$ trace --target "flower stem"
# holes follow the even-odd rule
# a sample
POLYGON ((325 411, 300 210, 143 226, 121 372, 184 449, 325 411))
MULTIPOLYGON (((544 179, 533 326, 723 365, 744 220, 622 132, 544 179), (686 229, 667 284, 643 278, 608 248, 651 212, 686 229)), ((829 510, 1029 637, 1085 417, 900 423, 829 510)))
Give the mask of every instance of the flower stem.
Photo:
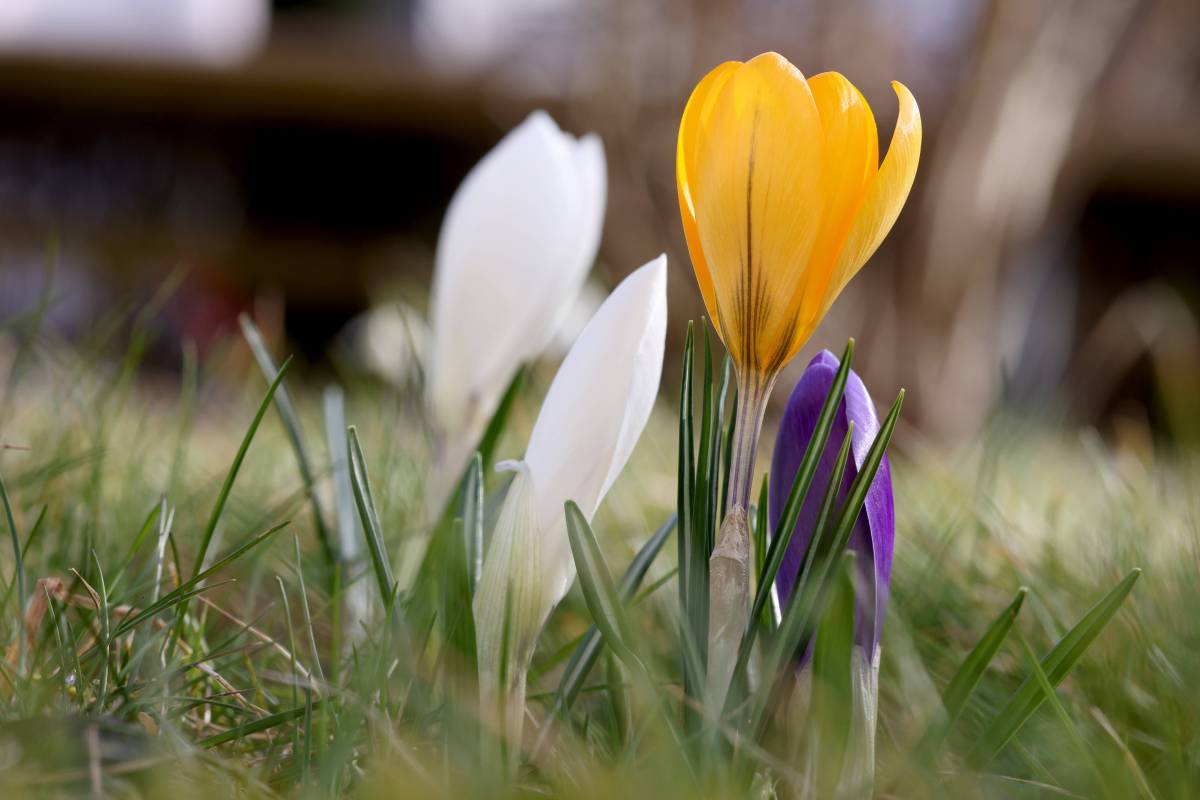
POLYGON ((710 723, 718 719, 724 706, 742 639, 746 630, 750 605, 750 534, 747 516, 750 488, 753 481, 756 448, 768 396, 775 376, 739 376, 738 406, 732 434, 734 438, 727 498, 727 513, 720 527, 709 563, 709 617, 706 682, 704 696, 705 714, 710 723))
POLYGON ((750 490, 753 483, 756 451, 768 397, 775 381, 775 376, 765 376, 752 373, 738 376, 738 399, 733 431, 733 449, 726 498, 729 511, 738 506, 748 510, 750 490))

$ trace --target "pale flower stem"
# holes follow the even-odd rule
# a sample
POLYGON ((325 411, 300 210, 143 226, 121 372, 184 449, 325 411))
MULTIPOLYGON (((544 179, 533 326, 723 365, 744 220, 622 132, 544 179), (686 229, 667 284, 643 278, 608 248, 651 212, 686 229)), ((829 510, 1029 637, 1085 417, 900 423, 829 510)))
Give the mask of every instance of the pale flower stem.
POLYGON ((704 702, 706 717, 714 722, 722 711, 747 623, 750 604, 750 534, 747 515, 750 490, 753 480, 756 449, 767 398, 775 378, 751 374, 739 377, 738 405, 733 434, 734 439, 727 497, 727 514, 720 527, 710 559, 708 650, 704 702))
POLYGON ((754 478, 754 471, 757 446, 768 398, 776 377, 753 374, 738 377, 738 400, 733 432, 733 447, 726 498, 729 511, 738 506, 744 509, 749 509, 749 497, 754 478))

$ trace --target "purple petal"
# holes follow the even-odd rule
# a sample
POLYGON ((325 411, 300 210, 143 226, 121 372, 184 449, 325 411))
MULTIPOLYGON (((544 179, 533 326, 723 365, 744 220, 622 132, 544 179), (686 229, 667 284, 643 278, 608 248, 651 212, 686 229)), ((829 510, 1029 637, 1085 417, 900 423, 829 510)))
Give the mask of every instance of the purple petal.
MULTIPOLYGON (((848 377, 845 394, 837 410, 827 446, 823 452, 775 583, 782 604, 792 593, 803 556, 811 540, 819 507, 850 421, 856 425, 851 439, 851 456, 837 500, 842 502, 866 457, 880 424, 868 390, 853 370, 848 377)), ((879 644, 886 610, 894 540, 894 506, 889 463, 886 455, 867 493, 863 509, 850 536, 848 548, 857 554, 863 584, 857 588, 855 641, 871 654, 879 644)), ((774 449, 770 482, 769 513, 772 528, 777 526, 796 474, 839 364, 838 358, 824 350, 812 359, 789 398, 774 449)))

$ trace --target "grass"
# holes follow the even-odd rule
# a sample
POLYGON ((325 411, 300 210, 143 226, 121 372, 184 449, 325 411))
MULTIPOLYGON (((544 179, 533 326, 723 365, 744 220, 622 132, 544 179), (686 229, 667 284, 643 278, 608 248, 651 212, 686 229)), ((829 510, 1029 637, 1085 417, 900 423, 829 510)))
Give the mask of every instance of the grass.
MULTIPOLYGON (((486 530, 504 485, 487 468, 473 480, 488 490, 480 507, 432 531, 420 511, 427 449, 418 394, 342 373, 351 441, 362 453, 344 492, 337 489, 345 442, 329 443, 322 382, 299 364, 286 373, 284 406, 267 389, 283 353, 235 337, 173 376, 139 367, 147 320, 135 321, 125 350, 113 345, 86 354, 34 332, 34 314, 10 322, 0 335, 0 374, 8 375, 0 427, 0 478, 5 486, 0 559, 0 791, 5 797, 96 793, 108 796, 426 796, 500 793, 507 777, 516 796, 693 796, 731 792, 737 784, 699 771, 676 717, 683 691, 674 546, 655 534, 675 510, 679 419, 664 401, 628 468, 590 527, 574 519, 571 537, 596 581, 574 588, 550 619, 531 669, 526 749, 515 772, 487 761, 472 690, 469 638, 447 613, 448 602, 469 592, 470 574, 446 531, 486 530), (648 540, 658 558, 643 557, 620 579, 648 540), (615 649, 587 632, 595 618, 615 649), (564 673, 575 677, 567 704, 559 684, 564 673), (542 726, 552 708, 560 724, 542 726), (428 551, 412 544, 431 534, 428 551)), ((901 427, 892 456, 897 495, 897 544, 881 676, 876 792, 883 797, 1200 797, 1200 549, 1200 460, 1148 439, 1115 449, 1093 433, 998 417, 974 444, 946 450, 901 427), (1067 633, 1137 566, 1144 574, 1084 648, 1067 633), (998 731, 1003 718, 1024 723, 998 731)), ((496 458, 517 454, 538 406, 545 377, 534 372, 514 396, 510 426, 495 444, 496 458)), ((764 749, 746 747, 757 792, 803 767, 798 751, 779 741, 764 749)), ((715 430, 705 459, 718 463, 715 430)))

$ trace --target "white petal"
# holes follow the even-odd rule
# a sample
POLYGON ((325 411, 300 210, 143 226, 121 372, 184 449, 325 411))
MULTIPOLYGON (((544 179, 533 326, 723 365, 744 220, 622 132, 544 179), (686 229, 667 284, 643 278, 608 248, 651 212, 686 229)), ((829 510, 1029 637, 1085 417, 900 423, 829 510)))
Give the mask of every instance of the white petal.
MULTIPOLYGON (((467 175, 450 204, 440 233, 431 301, 433 337, 428 370, 427 401, 439 431, 469 449, 477 439, 516 368, 543 350, 580 288, 596 255, 604 211, 605 170, 602 144, 593 135, 578 141, 560 131, 549 116, 538 110, 511 132, 467 175)), ((454 474, 462 465, 450 465, 454 474)))
POLYGON ((666 258, 662 255, 631 274, 612 293, 585 328, 563 362, 549 390, 532 433, 525 460, 537 486, 539 524, 545 550, 544 561, 549 583, 547 614, 568 589, 575 573, 565 528, 564 502, 574 500, 589 520, 628 459, 649 418, 661 377, 666 327, 666 258))
POLYGON ((584 265, 580 279, 586 276, 587 269, 594 260, 601 239, 607 196, 607 168, 605 154, 600 138, 594 134, 587 134, 573 144, 573 155, 575 167, 575 189, 579 199, 576 223, 578 233, 576 241, 577 251, 575 263, 584 265))

